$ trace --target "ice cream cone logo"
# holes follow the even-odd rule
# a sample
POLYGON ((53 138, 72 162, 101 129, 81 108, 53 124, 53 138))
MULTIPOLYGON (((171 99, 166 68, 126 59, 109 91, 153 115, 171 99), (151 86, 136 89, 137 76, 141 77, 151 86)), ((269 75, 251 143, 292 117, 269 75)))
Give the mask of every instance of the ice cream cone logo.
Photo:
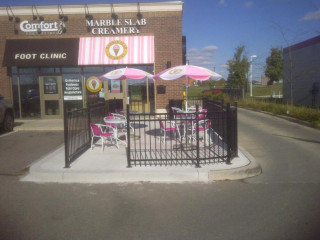
POLYGON ((116 44, 114 45, 113 46, 113 50, 116 56, 118 56, 119 50, 120 50, 120 46, 116 44))
POLYGON ((113 60, 119 60, 126 56, 126 55, 128 51, 127 45, 123 42, 119 40, 117 40, 109 42, 105 50, 107 57, 113 60))
POLYGON ((89 77, 86 81, 86 86, 88 90, 89 91, 95 93, 99 92, 101 90, 102 86, 102 82, 97 77, 93 76, 91 77, 89 77))
POLYGON ((91 84, 94 90, 95 89, 96 89, 97 82, 94 78, 91 82, 91 84))
POLYGON ((169 71, 168 74, 179 74, 184 70, 180 69, 173 69, 169 71))

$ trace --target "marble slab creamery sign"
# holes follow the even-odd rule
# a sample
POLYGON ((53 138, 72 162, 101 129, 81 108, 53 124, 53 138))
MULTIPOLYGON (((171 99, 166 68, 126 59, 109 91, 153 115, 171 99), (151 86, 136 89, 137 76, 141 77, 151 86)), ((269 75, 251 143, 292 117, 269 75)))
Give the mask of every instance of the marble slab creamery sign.
POLYGON ((126 18, 128 19, 116 19, 118 20, 110 19, 90 20, 86 20, 86 24, 91 33, 95 35, 122 35, 139 34, 140 32, 140 27, 143 26, 147 25, 147 21, 146 18, 136 19, 126 18))

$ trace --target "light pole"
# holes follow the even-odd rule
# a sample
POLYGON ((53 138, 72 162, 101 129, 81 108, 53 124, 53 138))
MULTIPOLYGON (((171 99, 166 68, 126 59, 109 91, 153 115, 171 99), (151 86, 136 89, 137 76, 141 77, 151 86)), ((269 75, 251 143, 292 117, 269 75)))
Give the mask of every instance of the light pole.
POLYGON ((250 76, 249 74, 250 80, 250 95, 252 98, 252 66, 253 58, 254 58, 258 57, 256 55, 252 55, 251 57, 250 55, 250 76))

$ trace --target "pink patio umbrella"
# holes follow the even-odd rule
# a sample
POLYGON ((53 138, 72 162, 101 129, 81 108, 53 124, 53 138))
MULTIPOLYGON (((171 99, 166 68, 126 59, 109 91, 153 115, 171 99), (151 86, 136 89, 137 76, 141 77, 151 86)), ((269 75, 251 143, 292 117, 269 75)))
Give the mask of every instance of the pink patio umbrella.
MULTIPOLYGON (((115 80, 124 80, 128 79, 139 80, 146 79, 144 78, 152 79, 153 75, 149 73, 139 69, 132 68, 128 68, 126 67, 127 68, 122 68, 116 69, 104 74, 99 77, 100 80, 106 79, 115 80)), ((128 92, 128 83, 127 85, 127 94, 128 92)), ((128 99, 127 103, 129 104, 129 96, 128 99)))
MULTIPOLYGON (((202 81, 211 80, 218 80, 223 77, 222 76, 208 69, 201 67, 190 65, 179 65, 181 66, 176 66, 165 70, 157 74, 152 78, 155 80, 161 79, 164 80, 174 80, 182 78, 186 78, 188 80, 190 78, 194 80, 202 81)), ((186 111, 187 109, 188 104, 188 100, 187 87, 186 89, 186 111)))
POLYGON ((131 68, 129 68, 125 67, 127 68, 122 68, 116 69, 104 74, 98 78, 100 79, 104 78, 114 80, 123 80, 128 79, 141 80, 145 78, 147 78, 152 79, 153 75, 149 73, 139 69, 131 68))

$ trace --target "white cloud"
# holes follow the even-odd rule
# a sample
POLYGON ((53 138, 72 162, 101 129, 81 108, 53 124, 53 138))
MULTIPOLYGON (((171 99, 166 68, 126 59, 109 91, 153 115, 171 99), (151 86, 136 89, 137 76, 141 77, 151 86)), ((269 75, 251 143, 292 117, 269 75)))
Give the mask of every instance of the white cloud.
POLYGON ((206 46, 201 49, 192 48, 187 51, 187 58, 189 62, 189 64, 193 65, 206 67, 212 69, 215 63, 214 60, 215 53, 218 48, 219 47, 212 45, 208 45, 210 46, 206 46))
POLYGON ((316 20, 320 20, 320 10, 319 10, 312 12, 308 12, 304 17, 299 20, 301 21, 305 21, 316 20))
POLYGON ((251 1, 246 1, 244 4, 246 8, 250 8, 253 4, 253 2, 251 1))
POLYGON ((224 0, 219 0, 219 1, 218 5, 221 6, 226 6, 226 1, 224 0))

